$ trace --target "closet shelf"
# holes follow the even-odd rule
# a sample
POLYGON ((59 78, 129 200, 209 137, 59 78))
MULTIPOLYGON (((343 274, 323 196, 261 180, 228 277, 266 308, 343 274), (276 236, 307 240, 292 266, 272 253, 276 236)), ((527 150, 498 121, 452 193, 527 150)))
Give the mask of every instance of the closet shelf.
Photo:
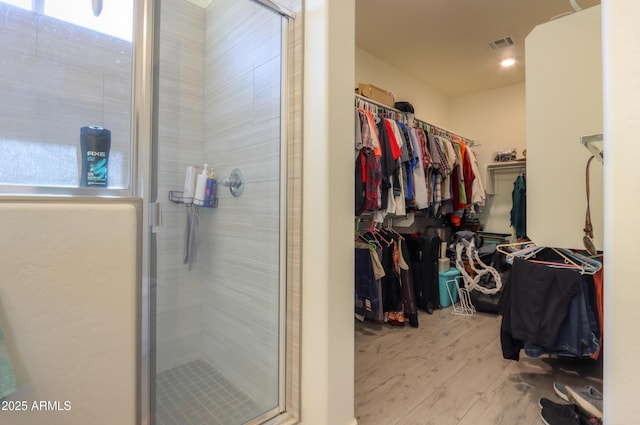
POLYGON ((218 197, 212 199, 212 205, 210 206, 197 205, 192 202, 185 202, 185 197, 183 196, 183 192, 179 191, 169 191, 169 201, 175 204, 192 205, 197 207, 208 208, 217 208, 218 204, 218 197))
POLYGON ((486 176, 485 180, 486 182, 485 186, 485 190, 487 195, 496 195, 495 184, 495 172, 504 171, 508 171, 515 170, 519 172, 526 172, 526 158, 521 160, 489 163, 485 165, 486 176))
POLYGON ((487 170, 491 171, 507 169, 526 169, 526 160, 515 160, 517 161, 512 161, 500 162, 490 163, 486 165, 487 170))

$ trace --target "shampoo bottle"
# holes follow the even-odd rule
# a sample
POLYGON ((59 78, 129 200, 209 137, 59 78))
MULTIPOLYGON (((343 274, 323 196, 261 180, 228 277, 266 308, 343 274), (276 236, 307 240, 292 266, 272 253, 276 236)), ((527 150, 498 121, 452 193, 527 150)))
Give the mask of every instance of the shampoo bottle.
POLYGON ((187 169, 184 187, 183 194, 183 202, 189 204, 193 203, 195 191, 196 181, 196 167, 190 166, 187 169))
POLYGON ((208 170, 208 165, 205 163, 201 174, 198 175, 197 178, 195 189, 194 199, 193 203, 196 205, 203 206, 205 205, 205 191, 207 182, 208 174, 207 176, 208 170))
POLYGON ((206 181, 205 196, 205 201, 204 205, 207 207, 214 207, 214 201, 217 195, 217 183, 214 172, 214 169, 212 168, 208 177, 206 181))

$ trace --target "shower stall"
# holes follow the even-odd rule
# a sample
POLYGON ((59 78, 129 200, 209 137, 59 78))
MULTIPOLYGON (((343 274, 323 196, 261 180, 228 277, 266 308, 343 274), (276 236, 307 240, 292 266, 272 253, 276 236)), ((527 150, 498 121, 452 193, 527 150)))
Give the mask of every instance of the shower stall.
MULTIPOLYGON (((0 309, 16 374, 15 400, 70 400, 74 408, 65 414, 64 424, 105 423, 152 425, 230 425, 275 423, 287 415, 296 390, 287 391, 285 361, 293 344, 285 345, 287 321, 288 281, 299 269, 299 259, 292 261, 294 232, 291 196, 293 153, 288 109, 293 17, 290 9, 301 10, 301 0, 0 0, 0 111, 0 204, 23 209, 26 201, 43 223, 55 223, 60 208, 73 231, 59 233, 57 224, 45 226, 53 232, 35 235, 57 248, 44 257, 65 275, 61 282, 32 278, 30 273, 8 270, 26 283, 5 291, 0 309), (110 130, 107 179, 106 153, 101 150, 105 182, 101 187, 84 187, 81 178, 80 129, 89 126, 110 130), (211 206, 193 206, 183 198, 187 167, 210 166, 218 184, 211 206), (101 260, 118 277, 102 282, 99 276, 81 274, 83 261, 58 248, 67 244, 90 263, 101 260), (12 332, 33 326, 59 343, 48 346, 31 332, 12 332), (43 302, 28 309, 23 300, 43 302), (93 231, 105 236, 93 245, 93 231), (94 246, 108 253, 94 256, 94 246), (107 217, 96 225, 95 217, 107 217)), ((12 413, 9 422, 33 425, 35 414, 12 413)))
POLYGON ((153 169, 150 181, 151 209, 159 212, 150 234, 149 340, 148 375, 149 423, 159 425, 234 425, 260 423, 284 411, 284 327, 286 268, 286 82, 288 10, 273 2, 250 0, 161 0, 155 5, 155 79, 153 169), (187 166, 202 167, 207 164, 217 180, 214 207, 194 206, 182 197, 187 166), (196 220, 199 226, 188 242, 189 228, 196 220), (234 170, 242 176, 242 191, 235 180, 234 170))

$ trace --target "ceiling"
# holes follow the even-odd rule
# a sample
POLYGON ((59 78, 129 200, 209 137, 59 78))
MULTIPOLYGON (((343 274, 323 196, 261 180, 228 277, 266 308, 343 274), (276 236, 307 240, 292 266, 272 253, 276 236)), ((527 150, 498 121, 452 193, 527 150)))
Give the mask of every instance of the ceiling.
MULTIPOLYGON (((536 25, 546 22, 557 16, 574 12, 571 0, 356 0, 356 46, 449 96, 459 96, 524 82, 524 45, 526 37, 536 25), (508 36, 513 39, 514 44, 508 47, 492 49, 488 43, 508 36), (501 68, 498 62, 507 57, 516 58, 516 65, 510 68, 501 68)), ((584 9, 600 4, 600 0, 573 0, 577 5, 584 9)))

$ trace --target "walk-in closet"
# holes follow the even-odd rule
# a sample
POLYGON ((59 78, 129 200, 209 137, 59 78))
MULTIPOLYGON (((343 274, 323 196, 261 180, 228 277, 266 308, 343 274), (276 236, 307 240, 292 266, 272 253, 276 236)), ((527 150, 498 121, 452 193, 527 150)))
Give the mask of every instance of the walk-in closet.
POLYGON ((475 2, 408 2, 409 11, 386 2, 357 0, 354 112, 354 223, 355 417, 360 425, 452 424, 459 425, 602 423, 604 334, 603 169, 604 164, 602 82, 602 63, 600 1, 546 1, 519 7, 499 0, 480 5, 475 2), (512 65, 499 65, 504 59, 513 59, 512 65))

